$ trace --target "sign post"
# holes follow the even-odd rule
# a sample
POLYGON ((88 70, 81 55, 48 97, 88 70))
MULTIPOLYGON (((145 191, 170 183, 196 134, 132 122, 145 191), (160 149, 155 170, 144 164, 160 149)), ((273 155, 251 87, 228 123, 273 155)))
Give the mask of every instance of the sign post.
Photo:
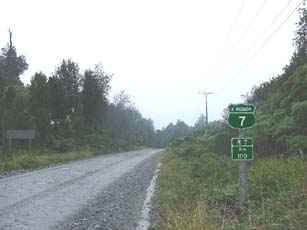
MULTIPOLYGON (((241 205, 244 205, 246 202, 246 162, 244 158, 243 160, 241 160, 239 168, 240 187, 240 201, 241 205)), ((239 132, 239 136, 240 138, 244 138, 245 137, 245 133, 244 130, 240 129, 239 132)))
POLYGON ((254 126, 256 121, 255 112, 256 107, 252 104, 230 104, 228 107, 229 112, 228 119, 228 123, 230 127, 235 129, 239 129, 239 138, 231 138, 231 148, 232 160, 240 161, 239 169, 240 189, 240 204, 245 206, 246 200, 246 160, 254 160, 253 149, 253 138, 245 138, 245 129, 250 128, 254 126))

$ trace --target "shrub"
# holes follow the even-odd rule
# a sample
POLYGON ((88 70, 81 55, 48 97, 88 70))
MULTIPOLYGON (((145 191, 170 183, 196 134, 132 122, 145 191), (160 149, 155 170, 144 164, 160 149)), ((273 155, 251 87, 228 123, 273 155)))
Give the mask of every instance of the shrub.
POLYGON ((66 152, 70 150, 73 150, 74 148, 74 140, 71 138, 66 138, 59 136, 57 137, 53 140, 54 148, 59 152, 66 152))

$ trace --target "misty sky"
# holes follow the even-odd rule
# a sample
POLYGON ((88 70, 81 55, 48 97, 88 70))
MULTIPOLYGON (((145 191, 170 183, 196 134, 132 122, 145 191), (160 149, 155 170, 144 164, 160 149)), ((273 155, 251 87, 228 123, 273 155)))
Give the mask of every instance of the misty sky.
POLYGON ((250 91, 252 87, 282 73, 282 68, 288 63, 294 49, 293 44, 295 25, 299 17, 297 11, 287 18, 301 1, 295 0, 184 0, 157 0, 153 1, 143 0, 73 0, 26 0, 0 0, 1 9, 0 20, 0 47, 4 47, 9 40, 8 29, 13 30, 13 42, 19 54, 25 55, 30 68, 21 78, 27 85, 34 73, 41 71, 49 77, 61 60, 70 58, 79 64, 81 70, 93 67, 96 63, 101 62, 106 72, 115 74, 112 81, 112 95, 123 89, 127 92, 143 115, 153 119, 157 129, 180 119, 192 126, 199 115, 205 112, 204 96, 200 95, 199 91, 214 92, 209 97, 209 121, 220 119, 224 108, 230 103, 241 102, 241 95, 250 91), (253 45, 283 8, 285 10, 254 47, 253 45), (262 48, 252 61, 247 62, 261 46, 262 48))

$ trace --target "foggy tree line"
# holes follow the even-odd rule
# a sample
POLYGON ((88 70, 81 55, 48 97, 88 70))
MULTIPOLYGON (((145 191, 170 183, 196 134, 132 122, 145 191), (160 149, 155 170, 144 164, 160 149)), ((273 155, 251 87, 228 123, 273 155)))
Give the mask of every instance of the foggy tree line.
MULTIPOLYGON (((41 72, 37 72, 32 76, 30 84, 25 86, 19 77, 29 68, 24 55, 18 55, 12 40, 12 35, 10 31, 10 42, 1 50, 0 59, 0 133, 2 150, 6 148, 6 130, 35 129, 35 146, 60 151, 66 151, 86 147, 103 152, 129 149, 135 146, 165 147, 169 142, 205 128, 205 116, 201 115, 192 128, 179 119, 175 124, 171 123, 164 128, 155 131, 152 119, 145 119, 131 101, 130 97, 123 90, 113 97, 112 101, 108 99, 111 86, 112 74, 105 73, 101 64, 96 64, 94 68, 81 71, 77 63, 70 59, 61 61, 52 74, 48 76, 41 72)), ((22 146, 22 142, 17 142, 22 146)))
POLYGON ((41 72, 34 73, 30 85, 25 86, 19 78, 28 68, 25 56, 18 55, 12 40, 12 36, 10 32, 10 42, 1 50, 0 59, 0 121, 2 149, 5 145, 6 130, 15 129, 19 130, 28 129, 35 129, 35 146, 46 147, 60 151, 66 151, 87 146, 102 151, 109 151, 125 149, 138 145, 151 146, 155 132, 152 120, 144 118, 131 102, 129 96, 121 91, 112 102, 108 98, 111 87, 112 75, 104 72, 101 64, 97 64, 93 69, 80 70, 78 64, 72 60, 63 60, 55 69, 50 77, 41 72))
POLYGON ((154 145, 157 147, 164 147, 171 142, 176 141, 174 140, 192 135, 196 133, 204 131, 204 130, 210 128, 206 126, 206 120, 205 115, 201 114, 196 121, 194 125, 195 126, 190 126, 185 123, 184 121, 180 120, 178 120, 174 125, 172 122, 165 127, 161 129, 156 130, 154 138, 154 145))

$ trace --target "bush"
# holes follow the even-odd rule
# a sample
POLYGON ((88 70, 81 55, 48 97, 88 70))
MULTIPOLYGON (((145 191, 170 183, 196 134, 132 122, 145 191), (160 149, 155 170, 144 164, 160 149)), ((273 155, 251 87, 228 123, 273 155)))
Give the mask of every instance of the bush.
MULTIPOLYGON (((307 199, 306 195, 307 181, 306 175, 307 163, 296 156, 288 158, 281 157, 269 158, 260 158, 247 164, 247 208, 243 215, 238 215, 241 209, 239 203, 239 176, 238 163, 233 161, 229 157, 212 153, 204 153, 198 157, 182 150, 189 151, 190 141, 186 145, 182 143, 173 153, 173 148, 169 148, 167 155, 163 162, 158 182, 160 214, 162 218, 160 225, 160 229, 276 229, 300 229, 307 225, 307 199)), ((192 151, 198 152, 193 144, 192 151)))
POLYGON ((307 149, 307 136, 302 135, 298 135, 298 136, 289 137, 286 141, 286 143, 289 148, 289 152, 298 152, 300 149, 305 150, 307 149))
POLYGON ((74 149, 74 140, 71 138, 65 138, 63 137, 60 136, 56 137, 53 141, 54 147, 56 151, 61 152, 66 152, 74 149))

